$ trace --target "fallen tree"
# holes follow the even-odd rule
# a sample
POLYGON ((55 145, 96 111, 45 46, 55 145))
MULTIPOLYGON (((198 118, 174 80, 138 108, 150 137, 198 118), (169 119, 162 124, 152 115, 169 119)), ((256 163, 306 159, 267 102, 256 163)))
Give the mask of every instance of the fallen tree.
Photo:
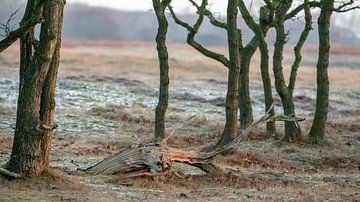
POLYGON ((218 147, 209 152, 189 151, 171 147, 166 144, 170 136, 166 138, 159 144, 153 144, 141 145, 134 147, 130 147, 123 150, 118 153, 107 158, 93 166, 86 169, 81 169, 84 171, 91 174, 95 174, 118 175, 115 181, 120 179, 143 176, 159 176, 168 174, 173 162, 178 162, 190 165, 199 168, 209 175, 219 175, 223 173, 223 171, 211 161, 214 157, 237 146, 241 143, 245 136, 249 134, 253 129, 262 124, 271 121, 292 121, 297 123, 306 119, 302 118, 290 117, 282 115, 271 115, 271 110, 273 110, 273 104, 272 107, 258 120, 252 123, 248 128, 244 130, 232 141, 224 146, 218 147))

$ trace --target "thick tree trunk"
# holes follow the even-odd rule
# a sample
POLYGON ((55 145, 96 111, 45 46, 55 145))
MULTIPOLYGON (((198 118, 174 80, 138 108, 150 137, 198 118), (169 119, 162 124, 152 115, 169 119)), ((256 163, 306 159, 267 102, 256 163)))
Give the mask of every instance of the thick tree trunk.
POLYGON ((319 47, 319 52, 317 66, 317 87, 316 110, 315 115, 311 129, 309 135, 310 139, 315 143, 317 143, 323 140, 325 135, 325 128, 327 120, 328 109, 329 103, 329 85, 328 68, 329 64, 330 42, 329 36, 330 22, 332 13, 334 5, 334 0, 321 0, 321 12, 318 21, 319 47))
MULTIPOLYGON (((293 99, 291 94, 288 89, 284 79, 282 63, 283 58, 284 46, 286 42, 286 35, 284 25, 286 18, 286 14, 293 2, 284 0, 279 2, 279 4, 276 9, 275 16, 275 20, 276 40, 274 48, 273 63, 273 69, 275 80, 275 86, 278 93, 281 99, 283 107, 284 114, 290 116, 295 116, 295 111, 293 99)), ((296 122, 285 122, 285 136, 284 141, 291 142, 297 141, 301 139, 301 131, 296 122)))
POLYGON ((237 7, 237 0, 229 0, 228 3, 227 13, 228 35, 228 44, 230 60, 230 63, 228 75, 228 86, 226 100, 226 122, 224 130, 221 138, 218 143, 218 147, 224 145, 232 141, 237 135, 237 125, 238 103, 238 82, 240 70, 240 65, 239 42, 237 24, 237 16, 238 12, 237 7))
POLYGON ((156 38, 158 57, 160 65, 160 79, 159 96, 159 100, 156 108, 155 121, 155 141, 161 141, 165 136, 165 114, 167 110, 168 104, 169 92, 169 72, 168 53, 166 43, 166 39, 168 24, 165 14, 165 9, 170 2, 170 1, 153 0, 153 6, 157 17, 158 23, 158 30, 156 38))
POLYGON ((11 156, 7 166, 8 170, 28 176, 35 176, 40 174, 49 165, 49 160, 52 132, 52 125, 54 113, 54 92, 56 75, 59 57, 59 52, 64 2, 60 0, 50 0, 45 3, 43 10, 43 15, 46 20, 41 26, 40 43, 33 55, 32 53, 34 38, 31 34, 24 37, 21 42, 21 58, 20 83, 17 113, 17 119, 13 146, 11 156))

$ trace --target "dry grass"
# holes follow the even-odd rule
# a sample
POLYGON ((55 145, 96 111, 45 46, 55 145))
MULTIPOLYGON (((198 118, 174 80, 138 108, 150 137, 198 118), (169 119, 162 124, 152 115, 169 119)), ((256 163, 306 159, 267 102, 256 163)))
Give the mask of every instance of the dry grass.
MULTIPOLYGON (((153 109, 140 103, 129 106, 111 103, 78 112, 64 109, 57 112, 67 119, 71 119, 54 138, 53 149, 53 163, 62 167, 38 179, 10 181, 0 178, 0 200, 18 200, 81 201, 88 200, 99 201, 138 200, 161 201, 185 200, 194 201, 240 201, 284 201, 359 200, 360 174, 359 136, 360 110, 333 110, 328 122, 327 133, 328 142, 318 146, 305 143, 279 145, 278 137, 268 136, 261 127, 245 138, 240 147, 215 158, 215 162, 228 173, 223 176, 194 176, 146 178, 127 179, 116 183, 108 183, 112 177, 104 176, 91 176, 75 171, 78 167, 85 167, 132 144, 150 141, 154 128, 153 109), (101 125, 100 130, 90 124, 101 125), (60 170, 73 170, 68 174, 60 170), (67 127, 76 129, 67 131, 67 127), (85 119, 80 122, 79 118, 85 119)), ((60 77, 78 81, 95 82, 99 84, 105 82, 128 87, 133 95, 146 95, 149 99, 157 96, 158 63, 154 44, 146 44, 139 42, 87 41, 72 41, 64 40, 60 71, 60 77), (117 78, 127 78, 119 83, 117 78)), ((212 96, 210 100, 194 93, 194 89, 216 89, 218 93, 226 89, 226 76, 227 70, 216 62, 206 59, 185 45, 171 44, 170 49, 172 101, 194 103, 206 103, 209 107, 223 106, 224 100, 221 95, 212 96), (177 89, 188 89, 181 92, 177 89)), ((174 131, 174 135, 168 140, 168 144, 175 147, 207 150, 212 146, 222 133, 223 124, 222 115, 210 116, 209 112, 186 114, 186 109, 174 105, 169 107, 167 127, 169 133, 174 131)), ((348 89, 356 91, 360 90, 360 69, 338 68, 329 68, 331 89, 348 89)), ((0 78, 17 79, 18 48, 14 45, 0 56, 0 78)), ((299 70, 298 87, 315 87, 316 72, 315 68, 302 66, 299 70)), ((11 130, 0 131, 0 151, 9 153, 11 145, 11 130)), ((252 86, 257 89, 261 88, 259 64, 253 63, 250 72, 252 86)), ((334 46, 333 54, 351 56, 358 54, 359 48, 353 47, 334 46)), ((0 117, 6 119, 15 114, 15 109, 0 106, 0 117)), ((312 105, 313 99, 305 96, 299 96, 297 102, 312 105)), ((312 122, 308 120, 302 124, 305 133, 312 122)), ((316 51, 316 47, 307 47, 306 52, 313 55, 316 51)), ((213 47, 212 48, 225 53, 226 49, 213 47)), ((290 67, 284 66, 284 71, 287 76, 290 67)))

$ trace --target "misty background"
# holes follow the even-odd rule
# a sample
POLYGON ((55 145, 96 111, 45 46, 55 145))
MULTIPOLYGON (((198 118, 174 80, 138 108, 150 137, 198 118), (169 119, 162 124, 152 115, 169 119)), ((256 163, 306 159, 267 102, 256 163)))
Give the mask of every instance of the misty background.
MULTIPOLYGON (((157 22, 153 11, 149 9, 141 11, 131 10, 122 10, 73 2, 69 0, 65 7, 63 31, 63 38, 67 39, 86 40, 113 40, 153 42, 157 31, 157 22)), ((360 19, 359 14, 354 12, 349 14, 340 14, 334 15, 331 30, 331 39, 333 43, 349 45, 360 45, 360 35, 357 33, 359 28, 356 24, 360 19)), ((215 27, 205 20, 197 36, 197 40, 206 45, 223 46, 227 44, 227 36, 225 31, 215 27)), ((0 0, 0 22, 4 24, 9 17, 11 12, 19 8, 21 9, 17 14, 12 22, 12 26, 16 27, 21 19, 24 10, 26 6, 26 0, 20 0, 16 1, 10 0, 0 0)), ((185 43, 187 33, 185 29, 175 24, 169 13, 169 26, 168 41, 174 43, 185 43)), ((290 44, 295 43, 303 28, 304 24, 302 20, 292 20, 285 24, 289 32, 288 39, 290 44)), ((194 22, 197 16, 185 7, 182 13, 178 14, 179 18, 190 23, 194 22)), ((313 29, 307 41, 308 45, 317 43, 317 34, 316 13, 314 13, 314 18, 313 29)), ((243 31, 244 42, 246 42, 254 35, 246 26, 240 17, 239 20, 239 26, 243 31)), ((273 43, 275 36, 274 31, 270 31, 267 39, 269 43, 273 43)), ((222 21, 226 21, 225 16, 220 15, 221 11, 213 13, 222 21)), ((151 8, 151 4, 146 6, 151 8)))

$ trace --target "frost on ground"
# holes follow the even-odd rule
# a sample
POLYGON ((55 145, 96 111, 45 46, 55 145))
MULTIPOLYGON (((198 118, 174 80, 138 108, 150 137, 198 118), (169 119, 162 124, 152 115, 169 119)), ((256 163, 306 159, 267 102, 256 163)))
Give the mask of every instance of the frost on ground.
MULTIPOLYGON (((57 107, 56 122, 59 126, 54 136, 52 151, 52 165, 55 169, 42 179, 35 179, 24 182, 13 182, 0 178, 0 200, 91 200, 95 201, 142 200, 210 200, 215 201, 223 199, 227 201, 248 200, 296 200, 300 201, 317 200, 360 200, 359 190, 360 186, 360 99, 359 82, 338 80, 331 90, 327 142, 315 147, 306 143, 283 145, 278 144, 282 133, 282 124, 278 123, 278 136, 270 136, 264 133, 264 128, 260 127, 249 136, 245 140, 238 148, 215 158, 215 162, 228 172, 225 176, 217 177, 205 176, 194 168, 181 165, 173 166, 185 174, 178 177, 161 177, 154 179, 129 179, 111 184, 111 176, 93 176, 82 173, 76 169, 90 166, 102 159, 129 146, 151 141, 154 130, 154 110, 157 103, 157 79, 155 54, 146 48, 136 48, 132 57, 121 48, 101 48, 101 56, 98 49, 70 48, 64 47, 62 68, 57 86, 57 107), (123 63, 115 63, 113 58, 119 58, 123 63), (97 62, 89 61, 84 57, 91 58, 97 62), (141 76, 141 67, 145 76, 141 76), (141 54, 135 54, 140 49, 141 54)), ((224 100, 226 87, 225 70, 208 61, 196 58, 189 61, 184 59, 192 52, 186 49, 176 52, 171 61, 173 65, 170 94, 170 101, 166 124, 167 132, 174 135, 167 141, 171 146, 189 149, 205 149, 215 143, 221 134, 224 122, 224 100)), ((0 164, 5 164, 10 154, 15 124, 18 83, 16 76, 16 63, 0 66, 0 164)), ((304 68, 294 97, 298 115, 309 119, 302 124, 304 135, 309 129, 314 110, 316 92, 307 76, 314 75, 312 68, 304 68)), ((251 75, 254 79, 251 90, 255 115, 259 117, 264 112, 262 88, 258 80, 258 71, 254 70, 251 75)), ((335 70, 331 73, 336 80, 339 72, 349 75, 360 75, 359 71, 355 69, 335 70)), ((280 101, 274 92, 277 113, 281 113, 280 101)), ((2 56, 7 60, 12 60, 15 49, 2 56)))

